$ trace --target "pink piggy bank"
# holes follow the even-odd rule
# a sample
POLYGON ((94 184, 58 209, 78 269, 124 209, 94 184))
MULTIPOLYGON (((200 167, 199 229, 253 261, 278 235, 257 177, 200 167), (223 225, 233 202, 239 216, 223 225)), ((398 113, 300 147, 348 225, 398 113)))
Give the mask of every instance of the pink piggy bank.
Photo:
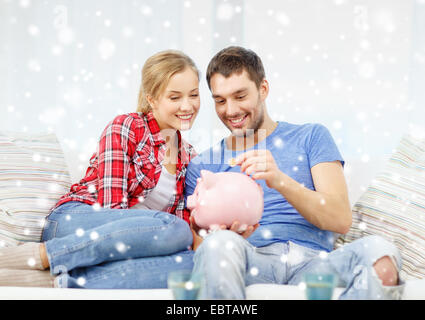
POLYGON ((200 228, 209 229, 214 229, 221 225, 225 225, 229 228, 236 219, 242 225, 238 231, 243 232, 248 226, 257 224, 262 216, 264 204, 262 188, 251 178, 245 174, 234 172, 224 172, 214 173, 207 170, 201 170, 201 178, 197 178, 197 184, 193 194, 187 198, 187 206, 190 210, 195 222, 200 228))

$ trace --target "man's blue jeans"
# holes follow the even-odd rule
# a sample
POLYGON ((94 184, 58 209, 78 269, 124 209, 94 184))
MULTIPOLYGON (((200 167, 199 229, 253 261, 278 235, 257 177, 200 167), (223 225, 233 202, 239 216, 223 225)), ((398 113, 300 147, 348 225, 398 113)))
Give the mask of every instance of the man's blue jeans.
POLYGON ((65 203, 57 208, 47 217, 46 224, 43 230, 42 240, 45 244, 52 275, 57 275, 55 285, 59 287, 82 288, 120 288, 124 289, 155 288, 166 288, 168 272, 180 269, 193 269, 193 251, 189 250, 193 240, 189 225, 183 220, 169 213, 158 211, 131 209, 95 209, 91 206, 80 202, 74 201, 65 203))
POLYGON ((373 267, 376 261, 385 256, 392 258, 396 265, 397 270, 401 270, 401 257, 396 247, 389 242, 378 236, 370 236, 355 241, 329 253, 308 248, 294 243, 290 241, 285 243, 274 243, 268 246, 258 248, 253 246, 246 240, 232 231, 220 230, 206 237, 202 244, 198 247, 194 257, 194 271, 204 274, 201 290, 201 299, 245 299, 245 286, 257 283, 265 283, 299 285, 303 280, 303 274, 311 272, 319 272, 334 273, 339 278, 339 287, 346 287, 339 299, 397 299, 401 297, 405 285, 401 282, 399 286, 389 287, 383 286, 373 267))

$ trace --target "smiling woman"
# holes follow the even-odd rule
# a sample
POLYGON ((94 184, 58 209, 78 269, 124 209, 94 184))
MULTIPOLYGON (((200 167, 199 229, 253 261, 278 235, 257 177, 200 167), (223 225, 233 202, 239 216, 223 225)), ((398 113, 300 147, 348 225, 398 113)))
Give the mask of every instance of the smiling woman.
POLYGON ((155 98, 151 94, 147 94, 146 100, 147 100, 158 123, 161 130, 166 129, 172 129, 189 130, 199 110, 200 106, 199 90, 198 86, 199 80, 197 75, 191 68, 187 68, 182 71, 172 76, 169 81, 167 86, 164 91, 159 97, 155 98))
MULTIPOLYGON (((199 72, 194 63, 190 58, 178 51, 174 50, 166 50, 151 57, 147 60, 142 70, 142 82, 140 87, 137 111, 145 113, 152 110, 154 114, 169 115, 163 119, 159 117, 159 122, 164 122, 172 112, 176 116, 180 116, 191 125, 196 116, 200 106, 199 91, 199 72), (188 115, 192 116, 187 119, 188 115)), ((166 123, 162 123, 163 129, 168 125, 166 123)), ((173 126, 168 124, 169 128, 173 126)))
POLYGON ((158 53, 148 59, 144 65, 137 112, 120 115, 114 118, 102 132, 96 151, 92 156, 85 177, 73 185, 68 193, 62 196, 52 209, 43 228, 42 243, 27 243, 22 246, 0 249, 0 268, 9 269, 9 273, 0 273, 0 285, 27 286, 37 285, 46 286, 92 288, 165 288, 167 274, 177 267, 169 261, 174 261, 177 251, 180 258, 177 268, 190 269, 192 265, 192 251, 188 249, 193 243, 192 233, 189 227, 189 213, 184 208, 184 190, 186 166, 196 154, 193 148, 182 139, 180 131, 190 129, 200 108, 198 71, 192 60, 181 51, 167 50, 158 53), (15 269, 27 269, 25 275, 13 276, 15 269), (120 272, 114 272, 116 268, 130 270, 124 275, 120 272), (146 276, 154 266, 155 277, 146 276), (139 275, 142 269, 145 276, 139 275), (49 268, 51 272, 42 271, 49 268))

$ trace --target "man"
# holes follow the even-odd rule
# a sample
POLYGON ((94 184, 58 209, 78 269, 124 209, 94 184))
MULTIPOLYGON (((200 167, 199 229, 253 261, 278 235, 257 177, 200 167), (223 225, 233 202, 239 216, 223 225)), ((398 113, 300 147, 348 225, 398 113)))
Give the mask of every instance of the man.
POLYGON ((245 286, 256 283, 297 284, 301 282, 305 273, 312 272, 334 273, 346 288, 340 297, 350 299, 400 298, 403 286, 399 282, 398 272, 401 268, 401 258, 395 246, 381 238, 373 236, 361 239, 332 252, 335 233, 347 233, 351 225, 351 212, 343 170, 344 162, 330 134, 324 126, 316 124, 296 125, 272 120, 267 112, 266 103, 269 87, 261 60, 253 51, 234 46, 223 49, 214 56, 207 69, 207 81, 214 100, 217 116, 232 133, 216 146, 202 153, 190 163, 187 170, 185 198, 193 193, 202 169, 214 172, 231 171, 242 172, 252 177, 264 190, 264 212, 259 225, 251 226, 241 234, 236 233, 239 227, 237 220, 229 230, 222 230, 211 233, 202 241, 195 235, 200 243, 194 257, 194 271, 203 273, 202 298, 245 299, 245 286))

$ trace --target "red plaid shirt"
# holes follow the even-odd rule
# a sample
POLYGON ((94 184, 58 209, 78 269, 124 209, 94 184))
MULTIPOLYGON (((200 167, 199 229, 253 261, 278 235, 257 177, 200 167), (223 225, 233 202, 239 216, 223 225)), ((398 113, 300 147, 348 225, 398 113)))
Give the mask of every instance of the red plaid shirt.
MULTIPOLYGON (((78 183, 72 185, 69 193, 62 196, 52 210, 64 203, 71 201, 79 201, 92 205, 98 203, 102 208, 121 209, 127 209, 138 203, 140 197, 145 198, 151 192, 158 182, 162 168, 161 164, 165 154, 166 146, 165 141, 161 136, 159 127, 151 112, 146 114, 140 113, 131 113, 118 116, 108 124, 101 136, 97 150, 92 156, 84 178, 78 183)), ((186 169, 189 162, 196 154, 193 147, 183 140, 179 131, 177 131, 178 143, 178 158, 176 166, 176 191, 172 196, 172 200, 167 208, 167 212, 174 214, 188 222, 190 214, 188 210, 184 208, 184 190, 186 169)))

